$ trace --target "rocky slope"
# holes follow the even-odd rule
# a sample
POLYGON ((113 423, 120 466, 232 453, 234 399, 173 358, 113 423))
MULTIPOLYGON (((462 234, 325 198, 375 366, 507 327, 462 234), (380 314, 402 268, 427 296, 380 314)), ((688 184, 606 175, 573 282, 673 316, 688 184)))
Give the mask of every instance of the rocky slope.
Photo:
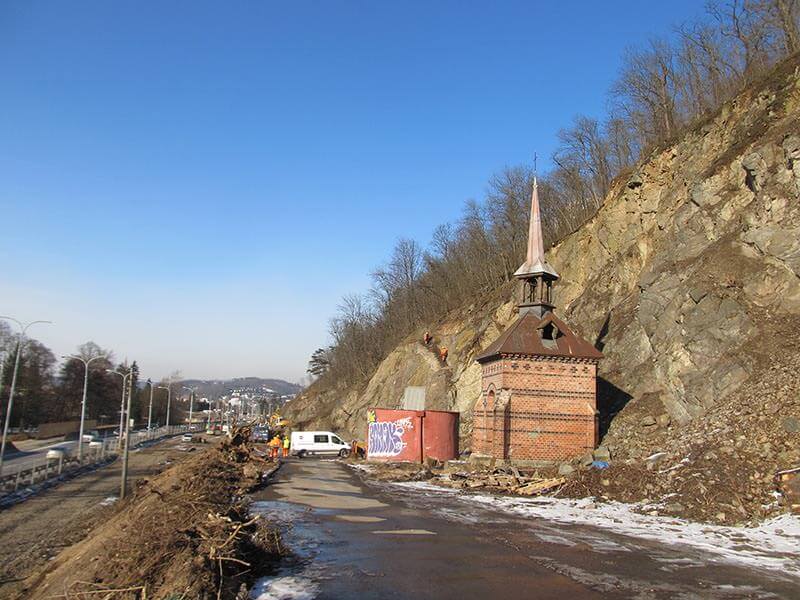
MULTIPOLYGON (((762 472, 800 462, 798 437, 787 424, 800 417, 796 388, 788 379, 795 371, 788 366, 798 350, 793 340, 800 331, 800 63, 795 58, 724 106, 716 115, 694 128, 673 145, 653 153, 632 174, 617 181, 596 217, 549 252, 548 260, 562 276, 555 288, 557 313, 606 354, 600 366, 600 395, 604 440, 615 459, 642 459, 668 442, 678 444, 695 436, 713 442, 721 426, 736 446, 771 444, 762 472), (772 434, 757 426, 758 412, 767 408, 772 434), (749 400, 728 405, 736 392, 749 400), (710 414, 722 424, 709 422, 710 414)), ((317 383, 286 408, 294 424, 330 427, 363 438, 368 406, 398 406, 406 385, 426 386, 429 407, 462 411, 463 442, 468 446, 472 407, 480 394, 480 371, 474 359, 514 318, 511 286, 476 306, 467 306, 435 326, 435 338, 451 350, 444 368, 421 342, 421 332, 410 337, 386 358, 365 386, 358 389, 332 389, 317 383)))

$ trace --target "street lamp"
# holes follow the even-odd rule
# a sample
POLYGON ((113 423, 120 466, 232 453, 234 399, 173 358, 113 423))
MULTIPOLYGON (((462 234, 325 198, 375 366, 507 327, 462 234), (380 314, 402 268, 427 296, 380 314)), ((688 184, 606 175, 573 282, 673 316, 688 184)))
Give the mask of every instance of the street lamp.
POLYGON ((148 378, 146 384, 150 386, 150 398, 149 403, 148 418, 147 427, 148 433, 151 429, 152 412, 153 402, 153 396, 154 386, 152 380, 148 378))
MULTIPOLYGON (((170 410, 171 400, 171 381, 168 380, 167 386, 158 386, 158 389, 166 389, 168 393, 168 400, 166 418, 166 424, 165 422, 166 427, 169 428, 170 410)), ((167 433, 169 433, 169 429, 167 428, 167 433)))
POLYGON ((25 324, 14 318, 6 316, 0 316, 0 319, 6 319, 14 322, 19 326, 20 330, 17 338, 15 364, 13 371, 12 380, 7 407, 5 421, 3 429, 2 440, 0 444, 0 474, 2 474, 3 462, 5 451, 8 431, 13 404, 13 400, 17 379, 21 353, 23 346, 23 339, 28 328, 35 324, 44 323, 52 323, 51 321, 37 320, 25 324))
POLYGON ((89 366, 93 361, 100 359, 108 359, 107 355, 101 355, 93 357, 88 360, 80 356, 74 355, 67 355, 61 357, 77 360, 83 363, 85 368, 85 373, 81 409, 81 413, 78 443, 78 461, 82 463, 83 453, 82 447, 83 441, 85 415, 87 399, 89 366))
POLYGON ((107 372, 115 374, 122 377, 122 390, 120 414, 120 423, 117 447, 121 450, 122 444, 123 429, 125 416, 125 410, 126 388, 127 380, 133 373, 132 368, 126 373, 122 373, 111 369, 107 369, 107 372))
POLYGON ((189 422, 189 426, 190 432, 192 429, 193 406, 193 399, 195 391, 194 389, 186 386, 182 386, 182 390, 183 389, 190 391, 190 401, 189 422))
MULTIPOLYGON (((120 497, 121 501, 125 498, 127 490, 128 464, 130 446, 131 424, 131 417, 130 419, 133 381, 131 376, 130 387, 127 400, 127 406, 125 424, 125 432, 123 458, 121 480, 120 497)), ((132 375, 133 371, 131 368, 129 375, 132 375)), ((120 437, 122 434, 122 430, 120 430, 120 437)))

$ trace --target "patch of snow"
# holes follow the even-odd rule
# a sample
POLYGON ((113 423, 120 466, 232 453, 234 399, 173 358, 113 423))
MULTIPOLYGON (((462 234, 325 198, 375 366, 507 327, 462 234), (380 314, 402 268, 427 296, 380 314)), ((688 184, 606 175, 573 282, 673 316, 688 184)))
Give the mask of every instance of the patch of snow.
POLYGON ((366 464, 350 463, 346 463, 348 467, 358 471, 362 471, 366 473, 371 473, 376 469, 376 465, 366 464))
POLYGON ((783 571, 794 576, 800 576, 800 517, 786 514, 773 518, 755 527, 736 527, 699 523, 677 518, 639 514, 643 506, 610 501, 595 504, 595 498, 569 499, 546 497, 527 498, 521 497, 502 497, 485 494, 465 494, 423 482, 402 482, 391 485, 454 496, 464 503, 471 503, 517 516, 561 523, 595 527, 610 530, 614 533, 656 542, 669 546, 687 546, 705 553, 711 560, 783 571))
POLYGON ((320 590, 319 585, 313 580, 309 578, 297 575, 287 575, 289 576, 268 577, 258 580, 249 593, 251 600, 312 600, 319 594, 320 590))
POLYGON ((110 496, 108 497, 107 497, 98 504, 101 506, 107 506, 113 504, 119 499, 115 496, 110 496))

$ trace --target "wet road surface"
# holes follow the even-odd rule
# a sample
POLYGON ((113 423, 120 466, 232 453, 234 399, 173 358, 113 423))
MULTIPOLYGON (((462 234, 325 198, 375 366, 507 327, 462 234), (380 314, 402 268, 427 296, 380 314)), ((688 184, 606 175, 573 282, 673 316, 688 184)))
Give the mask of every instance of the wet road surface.
POLYGON ((366 484, 341 462, 307 459, 286 461, 273 484, 256 496, 253 510, 284 525, 284 541, 294 554, 273 577, 265 578, 251 594, 260 600, 283 599, 409 598, 422 599, 502 599, 511 593, 517 598, 584 600, 592 598, 799 598, 797 581, 775 572, 712 562, 699 550, 638 539, 583 525, 572 525, 516 516, 459 501, 455 496, 389 484, 366 484))

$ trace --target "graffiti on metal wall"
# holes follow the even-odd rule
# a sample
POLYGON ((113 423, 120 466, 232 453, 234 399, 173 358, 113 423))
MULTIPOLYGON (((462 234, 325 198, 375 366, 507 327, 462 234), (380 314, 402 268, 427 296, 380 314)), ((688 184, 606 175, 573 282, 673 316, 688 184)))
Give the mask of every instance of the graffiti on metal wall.
POLYGON ((414 428, 410 417, 406 417, 395 421, 377 422, 371 422, 368 426, 368 452, 370 456, 381 457, 390 457, 399 455, 407 445, 403 438, 406 431, 414 428))

